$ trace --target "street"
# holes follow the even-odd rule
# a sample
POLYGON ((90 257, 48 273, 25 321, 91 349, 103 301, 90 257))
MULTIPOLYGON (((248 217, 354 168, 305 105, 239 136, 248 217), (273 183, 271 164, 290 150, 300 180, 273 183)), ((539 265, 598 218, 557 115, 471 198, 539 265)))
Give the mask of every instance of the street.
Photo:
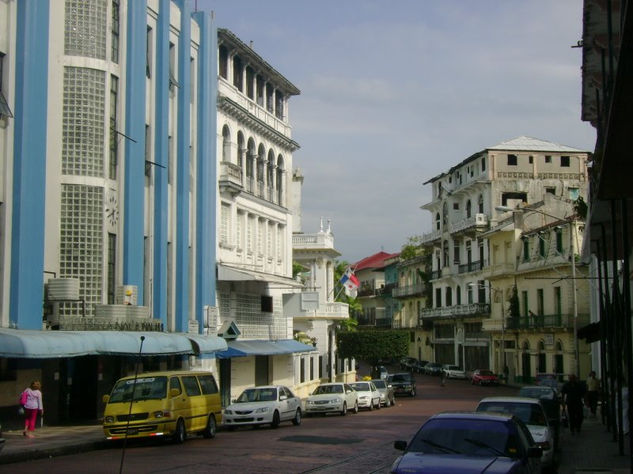
MULTIPOLYGON (((446 410, 471 410, 482 397, 493 395, 513 395, 517 390, 503 386, 495 387, 472 386, 467 380, 449 380, 443 388, 438 377, 416 375, 418 393, 415 399, 404 397, 397 398, 396 406, 372 411, 362 411, 357 415, 317 417, 304 418, 300 426, 284 423, 277 429, 262 427, 256 429, 245 427, 232 432, 220 430, 215 439, 209 440, 192 436, 182 446, 159 441, 129 441, 125 452, 122 472, 135 473, 199 473, 208 472, 305 473, 309 472, 330 473, 386 473, 399 452, 393 448, 393 440, 410 438, 429 415, 446 410)), ((7 470, 24 473, 49 473, 90 472, 94 474, 119 472, 122 454, 122 442, 107 449, 22 463, 0 466, 0 472, 7 470)))

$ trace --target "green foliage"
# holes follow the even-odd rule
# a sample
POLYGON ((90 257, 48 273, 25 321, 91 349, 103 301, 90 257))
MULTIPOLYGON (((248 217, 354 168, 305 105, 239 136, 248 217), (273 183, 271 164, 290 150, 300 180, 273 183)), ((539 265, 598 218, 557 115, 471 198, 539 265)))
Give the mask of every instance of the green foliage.
POLYGON ((293 261, 292 268, 292 275, 295 279, 297 275, 306 271, 308 269, 301 264, 297 262, 293 261))
POLYGON ((584 200, 581 195, 574 203, 574 209, 577 216, 584 221, 585 220, 586 220, 588 209, 588 205, 584 200))
POLYGON ((363 330, 352 332, 338 332, 336 337, 338 350, 338 355, 343 358, 353 357, 359 360, 364 360, 375 366, 379 360, 404 357, 408 352, 409 338, 409 333, 405 331, 389 330, 363 330))
POLYGON ((412 236, 407 239, 407 242, 403 245, 401 249, 400 256, 401 260, 406 260, 414 258, 419 255, 423 253, 422 240, 422 236, 412 236))

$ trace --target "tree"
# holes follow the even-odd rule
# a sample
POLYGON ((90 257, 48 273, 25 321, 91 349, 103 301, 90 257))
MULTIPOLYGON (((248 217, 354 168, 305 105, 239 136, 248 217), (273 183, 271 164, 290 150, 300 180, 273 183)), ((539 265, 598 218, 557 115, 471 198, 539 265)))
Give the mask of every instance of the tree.
POLYGON ((410 236, 405 244, 401 248, 400 256, 401 260, 408 260, 416 257, 420 255, 424 252, 422 245, 422 236, 410 236))
POLYGON ((366 361, 373 366, 377 365, 380 360, 390 359, 403 357, 408 353, 409 339, 409 332, 390 330, 372 330, 374 329, 351 332, 338 332, 336 336, 338 352, 339 357, 346 358, 354 358, 360 360, 366 361))

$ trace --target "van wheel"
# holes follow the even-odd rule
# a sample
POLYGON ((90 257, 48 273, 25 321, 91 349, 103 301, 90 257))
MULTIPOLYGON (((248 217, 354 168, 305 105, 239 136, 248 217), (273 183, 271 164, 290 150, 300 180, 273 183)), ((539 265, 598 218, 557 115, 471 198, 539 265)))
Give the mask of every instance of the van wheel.
POLYGON ((273 415, 273 417, 271 425, 272 428, 276 428, 279 426, 280 422, 280 416, 278 411, 275 411, 273 415))
POLYGON ((292 421, 293 425, 297 426, 301 424, 301 416, 302 416, 300 407, 298 408, 295 415, 294 419, 292 421))
POLYGON ((203 432, 203 437, 209 439, 214 438, 216 434, 216 424, 214 414, 210 414, 208 418, 208 421, 206 427, 203 432))
POLYGON ((174 442, 177 444, 183 444, 186 438, 186 430, 184 422, 182 419, 179 419, 176 426, 176 430, 174 436, 174 442))

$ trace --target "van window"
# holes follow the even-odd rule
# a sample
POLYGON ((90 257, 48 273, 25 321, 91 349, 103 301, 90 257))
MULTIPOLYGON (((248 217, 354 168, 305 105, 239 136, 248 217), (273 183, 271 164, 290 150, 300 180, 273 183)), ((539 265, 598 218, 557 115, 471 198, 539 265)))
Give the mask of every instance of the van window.
POLYGON ((198 376, 198 380, 203 394, 205 395, 218 393, 218 388, 213 376, 209 375, 203 376, 198 376))
POLYGON ((200 389, 195 376, 183 376, 182 381, 186 392, 188 396, 196 396, 201 394, 200 389))
POLYGON ((172 377, 170 378, 170 382, 169 387, 171 392, 172 389, 177 389, 179 393, 179 395, 182 391, 180 380, 176 377, 172 377))
POLYGON ((166 391, 166 377, 140 377, 136 379, 130 379, 118 381, 111 393, 110 402, 117 402, 128 401, 132 399, 132 394, 134 394, 134 400, 156 398, 164 398, 166 391))

